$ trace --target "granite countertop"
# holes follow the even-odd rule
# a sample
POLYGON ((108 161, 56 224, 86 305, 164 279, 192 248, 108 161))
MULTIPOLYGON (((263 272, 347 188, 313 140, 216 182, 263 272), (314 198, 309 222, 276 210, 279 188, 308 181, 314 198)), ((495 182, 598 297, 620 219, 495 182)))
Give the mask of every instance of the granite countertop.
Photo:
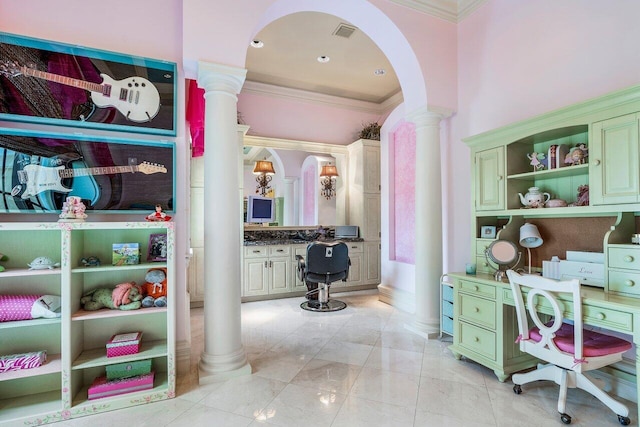
POLYGON ((337 238, 327 238, 322 240, 318 239, 309 240, 299 239, 288 239, 276 239, 254 240, 244 240, 244 246, 255 246, 278 245, 303 244, 308 244, 316 241, 331 242, 341 241, 346 242, 362 242, 365 240, 362 238, 345 238, 341 239, 337 238))

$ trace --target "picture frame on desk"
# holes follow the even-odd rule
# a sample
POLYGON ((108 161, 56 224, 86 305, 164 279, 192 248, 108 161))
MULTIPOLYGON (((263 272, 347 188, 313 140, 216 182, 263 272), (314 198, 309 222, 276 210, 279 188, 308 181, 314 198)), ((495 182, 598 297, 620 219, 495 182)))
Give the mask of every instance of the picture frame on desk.
POLYGON ((150 235, 149 240, 147 257, 147 261, 158 262, 163 262, 167 260, 167 235, 162 233, 155 233, 150 235))
POLYGON ((497 226, 481 226, 481 233, 480 238, 493 239, 496 237, 497 230, 497 226))

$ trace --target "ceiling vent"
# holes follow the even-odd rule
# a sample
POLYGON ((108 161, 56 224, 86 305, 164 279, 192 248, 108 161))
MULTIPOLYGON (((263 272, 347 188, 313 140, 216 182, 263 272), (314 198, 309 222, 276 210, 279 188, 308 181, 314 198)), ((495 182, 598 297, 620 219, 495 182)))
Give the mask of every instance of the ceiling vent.
POLYGON ((345 38, 350 38, 352 34, 356 31, 356 27, 341 23, 336 29, 333 33, 333 35, 345 38))

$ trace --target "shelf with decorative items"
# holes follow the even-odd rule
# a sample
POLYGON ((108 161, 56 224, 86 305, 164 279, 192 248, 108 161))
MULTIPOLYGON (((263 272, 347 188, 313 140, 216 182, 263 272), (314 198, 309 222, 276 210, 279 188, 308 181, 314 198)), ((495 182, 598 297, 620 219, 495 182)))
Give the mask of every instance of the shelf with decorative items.
MULTIPOLYGON (((0 356, 24 353, 32 360, 41 355, 41 364, 21 362, 0 373, 0 423, 44 424, 173 397, 175 393, 175 328, 174 245, 174 228, 172 222, 79 222, 46 223, 0 223, 1 241, 13 241, 10 249, 4 249, 7 259, 1 263, 7 268, 0 275, 0 305, 8 294, 50 295, 59 299, 60 307, 51 318, 23 319, 4 319, 0 324, 3 339, 0 343, 0 356), (107 356, 114 336, 127 337, 132 334, 136 336, 136 350, 112 357, 107 356), (135 366, 143 364, 151 371, 147 374, 97 381, 123 364, 135 366), (113 251, 123 243, 134 243, 138 253, 127 253, 129 264, 117 265, 124 255, 113 251), (148 299, 148 285, 163 288, 166 294, 148 299), (165 245, 160 255, 155 253, 159 242, 165 245), (162 272, 162 277, 154 273, 151 284, 151 271, 162 272), (35 262, 34 255, 47 260, 35 262), (30 239, 19 238, 29 232, 30 239), (22 268, 30 263, 31 269, 22 268)), ((114 348, 130 348, 127 341, 113 344, 114 348)))

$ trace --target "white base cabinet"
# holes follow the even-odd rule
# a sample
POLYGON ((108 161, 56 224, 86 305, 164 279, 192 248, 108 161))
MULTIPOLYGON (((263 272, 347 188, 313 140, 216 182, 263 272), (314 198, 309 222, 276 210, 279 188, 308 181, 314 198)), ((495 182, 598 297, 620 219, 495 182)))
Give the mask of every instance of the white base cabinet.
POLYGON ((0 373, 0 425, 40 425, 175 397, 175 325, 174 234, 173 223, 124 222, 112 223, 86 223, 0 223, 0 240, 6 243, 2 250, 9 258, 1 263, 7 269, 0 273, 0 295, 50 294, 62 297, 61 317, 52 319, 36 319, 4 322, 0 323, 0 355, 39 351, 47 351, 47 361, 40 367, 0 373), (131 280, 143 285, 147 269, 166 266, 168 285, 168 306, 160 308, 144 308, 128 311, 104 309, 86 312, 80 305, 80 297, 91 289, 114 286, 131 280), (107 365, 151 358, 155 379, 152 389, 92 400, 88 400, 87 391, 93 379, 104 374, 107 365), (131 355, 106 358, 106 343, 112 335, 138 331, 143 332, 140 352, 131 355), (113 243, 139 243, 141 264, 112 267, 113 243), (149 235, 167 234, 167 262, 146 262, 149 235), (29 270, 26 265, 39 256, 46 256, 61 264, 58 269, 29 270), (102 261, 100 266, 84 267, 79 259, 95 255, 102 261))

